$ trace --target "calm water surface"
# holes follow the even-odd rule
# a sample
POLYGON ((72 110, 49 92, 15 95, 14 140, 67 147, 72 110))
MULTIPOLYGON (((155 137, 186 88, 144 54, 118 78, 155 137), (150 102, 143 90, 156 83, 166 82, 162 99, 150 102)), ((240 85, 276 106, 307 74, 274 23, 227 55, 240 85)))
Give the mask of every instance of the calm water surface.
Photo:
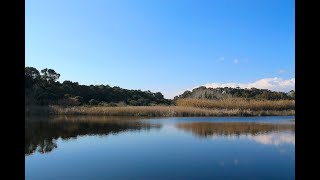
POLYGON ((216 117, 210 118, 205 117, 175 118, 157 118, 147 119, 111 117, 92 117, 88 116, 68 117, 63 116, 51 118, 27 117, 25 123, 25 177, 29 180, 37 180, 64 179, 71 180, 92 179, 96 180, 101 179, 295 179, 295 124, 292 116, 278 117, 226 117, 220 118, 216 117))

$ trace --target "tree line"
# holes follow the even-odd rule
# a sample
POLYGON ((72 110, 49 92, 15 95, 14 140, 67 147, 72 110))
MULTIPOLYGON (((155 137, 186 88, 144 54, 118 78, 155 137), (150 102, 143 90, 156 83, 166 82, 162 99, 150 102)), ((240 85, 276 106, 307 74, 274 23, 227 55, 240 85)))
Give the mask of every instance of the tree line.
POLYGON ((99 105, 108 106, 127 105, 138 106, 161 105, 171 105, 174 101, 167 99, 165 99, 161 92, 154 93, 150 91, 132 90, 124 89, 117 86, 112 87, 108 85, 81 85, 77 82, 74 82, 67 80, 61 83, 57 80, 61 77, 55 70, 46 68, 40 71, 33 67, 25 67, 25 98, 26 104, 49 105, 70 105, 74 106, 79 105, 99 105))
POLYGON ((252 99, 263 100, 294 100, 295 98, 295 91, 293 90, 287 93, 283 92, 279 92, 273 91, 266 89, 259 89, 255 88, 247 89, 248 88, 243 89, 239 87, 235 88, 228 87, 220 88, 208 88, 204 86, 199 86, 201 87, 196 88, 191 91, 186 91, 182 94, 178 96, 174 97, 174 100, 187 98, 202 99, 217 99, 238 98, 252 99))
POLYGON ((67 106, 90 105, 113 106, 125 105, 138 106, 163 105, 173 105, 176 100, 185 98, 202 99, 213 99, 240 98, 264 100, 295 100, 295 91, 293 90, 287 93, 255 88, 247 89, 226 87, 214 88, 209 88, 202 86, 196 88, 191 91, 187 90, 183 94, 176 96, 173 100, 165 99, 161 92, 154 93, 150 91, 132 90, 124 89, 117 86, 112 87, 108 85, 81 85, 77 82, 73 82, 69 80, 63 81, 62 83, 58 81, 61 75, 54 70, 46 68, 40 71, 33 67, 25 67, 25 98, 26 104, 47 105, 58 105, 67 106))

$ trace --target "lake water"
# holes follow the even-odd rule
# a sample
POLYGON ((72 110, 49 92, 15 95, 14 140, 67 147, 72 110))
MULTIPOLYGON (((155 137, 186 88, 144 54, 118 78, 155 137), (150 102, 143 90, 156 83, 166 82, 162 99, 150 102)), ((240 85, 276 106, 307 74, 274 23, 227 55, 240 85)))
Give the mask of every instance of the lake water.
POLYGON ((57 179, 77 180, 88 179, 92 180, 107 179, 235 179, 295 179, 295 124, 292 116, 272 117, 209 117, 167 118, 154 118, 148 119, 112 117, 93 117, 89 116, 73 117, 60 116, 52 118, 38 118, 32 117, 26 118, 25 125, 25 178, 29 180, 46 180, 57 179))

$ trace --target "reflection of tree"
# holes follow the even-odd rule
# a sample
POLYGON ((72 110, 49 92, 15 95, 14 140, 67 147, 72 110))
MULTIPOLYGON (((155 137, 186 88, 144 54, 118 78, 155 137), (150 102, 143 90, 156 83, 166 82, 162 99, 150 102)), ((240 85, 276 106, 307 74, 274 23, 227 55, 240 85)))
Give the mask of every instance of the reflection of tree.
POLYGON ((294 132, 295 130, 295 125, 293 124, 281 124, 259 123, 254 123, 234 122, 230 122, 226 123, 220 122, 196 122, 194 123, 180 123, 176 125, 176 127, 183 130, 188 132, 192 132, 195 135, 201 137, 206 137, 214 135, 222 135, 226 136, 237 135, 235 136, 244 135, 254 135, 272 132, 283 131, 290 131, 294 132))
POLYGON ((54 149, 58 147, 57 146, 55 142, 55 140, 49 141, 47 140, 43 140, 45 141, 39 143, 38 147, 38 151, 41 153, 45 153, 50 152, 54 149))
POLYGON ((41 153, 45 153, 50 152, 54 149, 57 148, 56 139, 61 138, 65 140, 71 138, 75 138, 82 135, 107 135, 111 133, 116 134, 121 132, 130 131, 146 130, 152 128, 160 128, 160 124, 152 124, 144 122, 133 120, 125 120, 106 118, 99 117, 91 118, 90 117, 82 118, 59 117, 57 118, 49 119, 45 118, 41 119, 36 118, 27 118, 25 122, 25 154, 29 155, 37 151, 41 153))

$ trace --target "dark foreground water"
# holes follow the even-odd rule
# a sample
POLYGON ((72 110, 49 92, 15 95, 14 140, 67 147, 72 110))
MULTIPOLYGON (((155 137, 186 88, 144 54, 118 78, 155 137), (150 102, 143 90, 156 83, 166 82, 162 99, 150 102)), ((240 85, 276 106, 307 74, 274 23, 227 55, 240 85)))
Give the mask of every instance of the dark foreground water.
POLYGON ((105 179, 245 179, 295 179, 295 130, 294 117, 271 117, 193 118, 167 118, 145 119, 110 117, 97 117, 83 116, 81 117, 28 118, 25 122, 25 178, 29 180, 40 180, 61 179, 74 180, 88 179, 92 180, 105 179))

